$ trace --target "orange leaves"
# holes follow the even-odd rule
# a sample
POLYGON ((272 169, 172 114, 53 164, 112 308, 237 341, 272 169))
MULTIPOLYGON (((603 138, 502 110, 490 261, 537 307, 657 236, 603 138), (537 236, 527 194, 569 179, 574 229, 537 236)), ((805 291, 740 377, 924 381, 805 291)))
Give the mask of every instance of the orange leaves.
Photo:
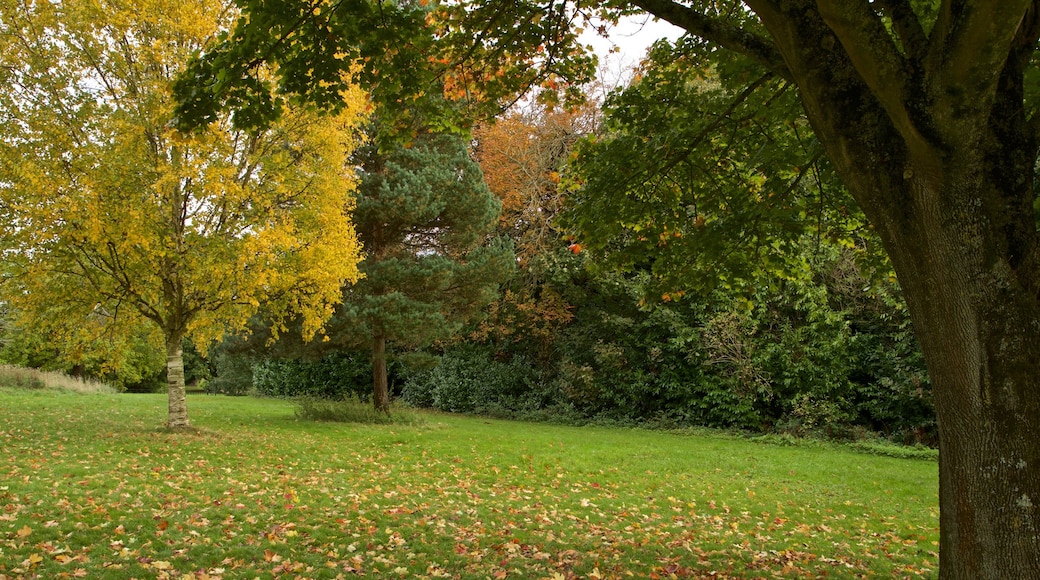
POLYGON ((541 109, 527 112, 515 112, 498 119, 494 124, 478 127, 474 133, 477 143, 475 157, 480 165, 489 188, 502 201, 503 207, 500 225, 516 241, 518 257, 523 265, 537 254, 552 251, 560 234, 553 225, 553 219, 562 208, 562 196, 559 188, 562 178, 560 173, 578 137, 593 130, 596 118, 591 109, 565 110, 541 109))
POLYGON ((661 299, 664 302, 668 302, 677 301, 685 295, 685 291, 676 291, 674 292, 667 292, 662 294, 661 299))

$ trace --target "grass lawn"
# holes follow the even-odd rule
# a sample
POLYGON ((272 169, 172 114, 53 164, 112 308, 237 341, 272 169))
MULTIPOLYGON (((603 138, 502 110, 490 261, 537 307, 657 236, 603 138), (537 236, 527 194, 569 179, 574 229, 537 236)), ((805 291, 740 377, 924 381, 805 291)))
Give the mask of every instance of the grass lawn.
POLYGON ((784 447, 719 435, 684 435, 606 428, 575 428, 430 414, 426 425, 351 425, 297 421, 288 402, 196 395, 189 398, 189 411, 198 433, 169 433, 158 428, 165 418, 165 396, 88 394, 0 389, 0 578, 351 578, 356 576, 398 578, 860 578, 935 577, 938 564, 937 463, 881 457, 830 446, 784 447))

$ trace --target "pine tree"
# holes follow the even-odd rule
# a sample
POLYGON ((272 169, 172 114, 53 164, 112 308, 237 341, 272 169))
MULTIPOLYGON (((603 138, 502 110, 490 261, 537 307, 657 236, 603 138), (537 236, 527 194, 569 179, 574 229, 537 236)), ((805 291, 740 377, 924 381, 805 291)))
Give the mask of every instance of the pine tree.
POLYGON ((359 267, 365 278, 345 289, 343 301, 328 329, 333 347, 357 347, 366 342, 371 348, 373 368, 373 402, 376 409, 387 412, 389 404, 386 364, 386 342, 416 348, 453 335, 497 296, 499 285, 510 274, 515 260, 511 244, 503 240, 489 238, 502 207, 484 183, 479 166, 471 159, 465 140, 458 136, 430 133, 419 135, 411 146, 396 145, 385 153, 372 144, 361 153, 361 182, 353 219, 366 255, 359 267))

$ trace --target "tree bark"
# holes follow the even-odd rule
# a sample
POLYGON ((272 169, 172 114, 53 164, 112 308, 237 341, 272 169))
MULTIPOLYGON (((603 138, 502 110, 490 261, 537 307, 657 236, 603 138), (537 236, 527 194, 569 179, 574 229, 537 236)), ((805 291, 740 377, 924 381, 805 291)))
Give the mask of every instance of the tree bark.
POLYGON ((750 0, 783 56, 789 78, 798 85, 807 117, 850 192, 875 227, 895 268, 929 369, 938 417, 940 445, 940 577, 974 579, 1040 578, 1040 266, 1033 183, 1037 153, 1036 135, 1024 111, 1023 73, 1034 53, 1038 29, 1022 3, 947 5, 927 39, 911 19, 897 23, 904 43, 901 53, 868 3, 750 0))
POLYGON ((373 336, 372 349, 373 395, 373 404, 375 409, 379 412, 389 414, 390 410, 390 403, 388 386, 386 352, 385 348, 386 340, 384 335, 378 332, 373 336))
MULTIPOLYGON (((982 211, 939 211, 921 204, 926 218, 919 221, 915 235, 906 235, 890 250, 929 369, 938 416, 940 439, 940 549, 942 578, 1040 578, 1040 516, 1037 509, 1040 486, 1040 315, 1035 292, 1020 279, 1007 256, 998 255, 977 226, 982 211)), ((984 189, 967 190, 949 184, 930 198, 941 204, 953 202, 966 210, 986 197, 984 189)), ((959 169, 947 166, 946 176, 955 175, 959 169)))
POLYGON ((182 345, 180 337, 169 337, 166 342, 167 358, 168 413, 167 428, 184 428, 190 426, 187 409, 182 345))

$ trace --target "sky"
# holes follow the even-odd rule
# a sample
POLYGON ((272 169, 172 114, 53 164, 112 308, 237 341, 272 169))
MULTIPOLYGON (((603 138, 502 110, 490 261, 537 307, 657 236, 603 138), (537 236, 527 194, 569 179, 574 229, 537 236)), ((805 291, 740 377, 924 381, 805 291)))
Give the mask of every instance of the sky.
POLYGON ((605 82, 612 84, 628 77, 628 71, 637 65, 645 55, 647 49, 660 38, 678 39, 682 34, 683 30, 663 20, 656 20, 646 15, 628 16, 609 30, 609 38, 604 38, 588 30, 581 38, 582 42, 593 46, 599 56, 601 72, 605 82), (620 48, 618 52, 609 52, 613 46, 620 48))

